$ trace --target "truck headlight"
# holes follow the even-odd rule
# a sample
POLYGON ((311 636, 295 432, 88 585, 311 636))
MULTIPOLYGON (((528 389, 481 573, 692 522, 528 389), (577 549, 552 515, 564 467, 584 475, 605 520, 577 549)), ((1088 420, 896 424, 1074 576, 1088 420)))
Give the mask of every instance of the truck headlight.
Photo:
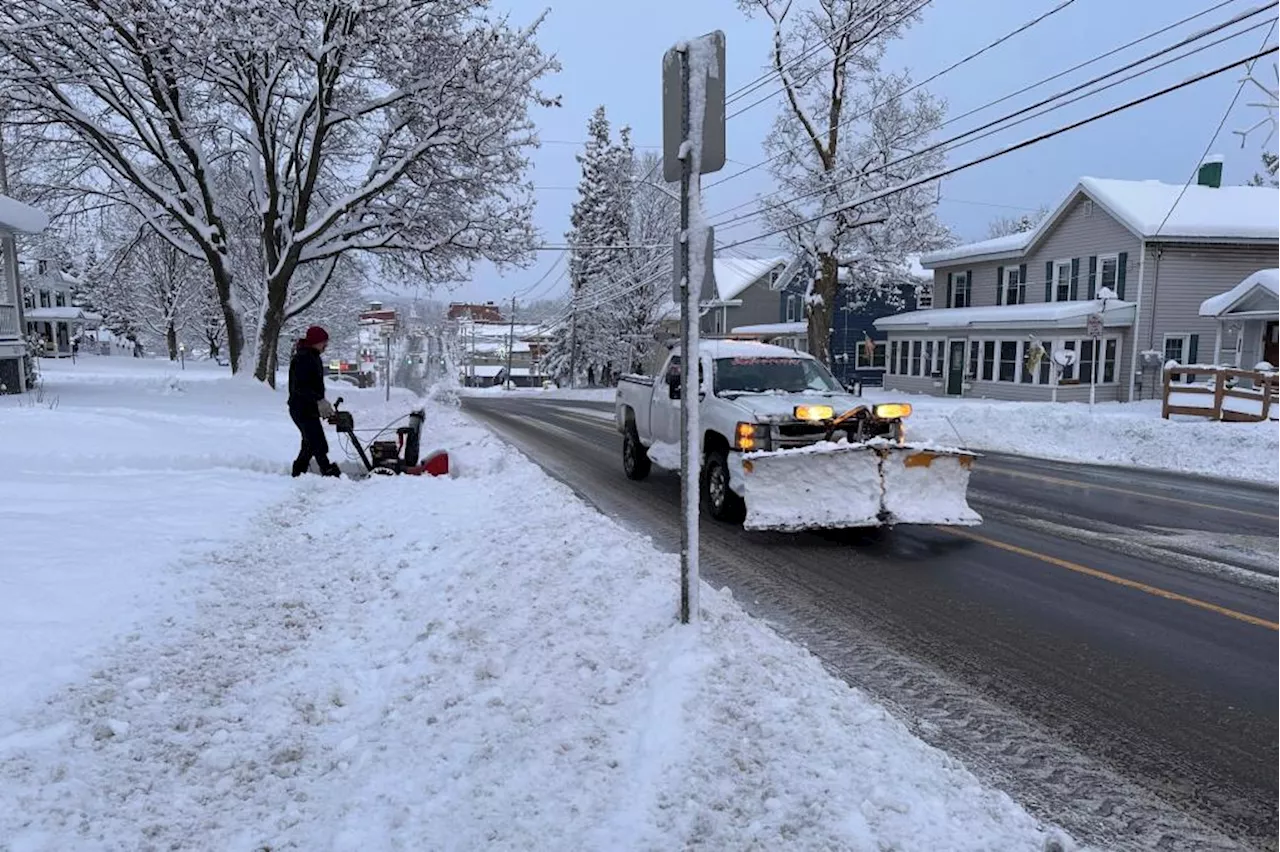
POLYGON ((834 417, 834 409, 828 405, 801 405, 794 408, 793 413, 796 419, 806 421, 816 421, 829 420, 834 417))
POLYGON ((882 403, 874 406, 873 413, 876 418, 888 420, 897 419, 903 419, 911 415, 912 407, 909 403, 882 403))
POLYGON ((735 448, 744 451, 751 451, 767 449, 769 433, 767 424, 759 424, 747 422, 737 422, 735 430, 735 448))

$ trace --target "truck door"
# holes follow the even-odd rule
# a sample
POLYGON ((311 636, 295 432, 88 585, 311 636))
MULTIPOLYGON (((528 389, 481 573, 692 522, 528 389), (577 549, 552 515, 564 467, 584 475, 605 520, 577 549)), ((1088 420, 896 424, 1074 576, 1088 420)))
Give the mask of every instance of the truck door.
POLYGON ((673 355, 668 363, 661 380, 654 388, 651 412, 651 420, 652 440, 673 444, 678 438, 680 419, 680 397, 674 394, 683 391, 683 377, 681 373, 681 356, 673 355))

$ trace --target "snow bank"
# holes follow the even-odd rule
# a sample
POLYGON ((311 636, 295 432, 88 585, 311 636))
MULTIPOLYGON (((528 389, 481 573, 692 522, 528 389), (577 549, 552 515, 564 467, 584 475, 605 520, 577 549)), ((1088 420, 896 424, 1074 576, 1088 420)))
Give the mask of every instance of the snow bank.
MULTIPOLYGON (((39 700, 7 698, 0 744, 0 836, 15 850, 176 848, 257 849, 871 849, 1040 849, 1046 833, 1005 795, 983 788, 962 766, 917 740, 885 711, 825 672, 816 659, 746 616, 727 593, 703 590, 704 621, 696 630, 675 625, 676 561, 597 513, 452 408, 429 405, 426 443, 448 445, 456 460, 457 478, 381 478, 359 482, 253 473, 230 463, 198 471, 227 489, 204 500, 194 471, 52 479, 50 498, 76 490, 121 500, 167 483, 172 501, 148 504, 147 525, 188 524, 159 547, 86 520, 83 535, 101 541, 94 570, 133 585, 143 603, 125 633, 110 637, 127 619, 81 627, 65 653, 100 644, 107 651, 39 700)), ((180 384, 171 395, 117 381, 114 412, 78 404, 74 382, 61 383, 62 405, 50 412, 5 408, 5 421, 107 418, 120 429, 83 429, 83 450, 59 447, 58 431, 28 430, 23 485, 49 469, 41 455, 85 452, 132 470, 149 440, 177 459, 195 442, 215 458, 285 459, 293 446, 269 391, 216 380, 180 384), (243 424, 227 436, 217 411, 243 424)), ((38 571, 68 572, 79 559, 61 556, 69 519, 50 513, 23 516, 28 535, 49 543, 38 571)), ((65 588, 46 609, 97 600, 102 583, 65 588)), ((3 575, 10 590, 44 582, 26 561, 3 575)), ((371 423, 396 411, 365 395, 359 420, 371 423)), ((6 632, 0 658, 11 659, 28 642, 6 632)))
POLYGON ((1280 429, 1276 423, 1216 423, 1200 419, 1161 420, 1159 400, 1134 403, 1099 403, 1091 410, 1086 403, 1003 402, 990 400, 945 398, 875 389, 863 391, 868 402, 910 401, 914 410, 907 422, 907 436, 913 441, 930 441, 982 451, 1004 452, 1066 461, 1154 468, 1194 474, 1275 484, 1280 481, 1280 429))

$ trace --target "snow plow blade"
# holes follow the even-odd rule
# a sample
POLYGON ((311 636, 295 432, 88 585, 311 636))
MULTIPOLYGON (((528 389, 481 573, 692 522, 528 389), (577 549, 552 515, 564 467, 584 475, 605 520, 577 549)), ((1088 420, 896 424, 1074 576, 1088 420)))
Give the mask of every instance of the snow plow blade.
POLYGON ((876 441, 865 444, 822 444, 800 449, 753 453, 742 457, 741 485, 747 511, 744 527, 753 530, 797 531, 808 529, 832 529, 903 524, 927 524, 965 526, 981 524, 981 517, 968 505, 966 496, 970 470, 975 454, 962 450, 876 441))

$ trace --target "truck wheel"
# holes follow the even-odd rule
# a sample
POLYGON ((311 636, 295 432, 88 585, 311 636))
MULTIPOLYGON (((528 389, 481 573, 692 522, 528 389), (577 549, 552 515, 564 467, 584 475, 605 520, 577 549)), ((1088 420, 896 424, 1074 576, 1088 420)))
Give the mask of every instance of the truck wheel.
POLYGON ((737 524, 744 520, 746 513, 745 501, 730 488, 730 474, 725 450, 711 450, 706 455, 701 478, 702 490, 702 500, 706 505, 711 516, 718 521, 737 524))
POLYGON ((628 424, 624 433, 623 446, 623 465, 625 474, 629 479, 637 481, 645 479, 651 473, 651 462, 647 454, 646 449, 640 441, 637 433, 634 424, 628 424))

